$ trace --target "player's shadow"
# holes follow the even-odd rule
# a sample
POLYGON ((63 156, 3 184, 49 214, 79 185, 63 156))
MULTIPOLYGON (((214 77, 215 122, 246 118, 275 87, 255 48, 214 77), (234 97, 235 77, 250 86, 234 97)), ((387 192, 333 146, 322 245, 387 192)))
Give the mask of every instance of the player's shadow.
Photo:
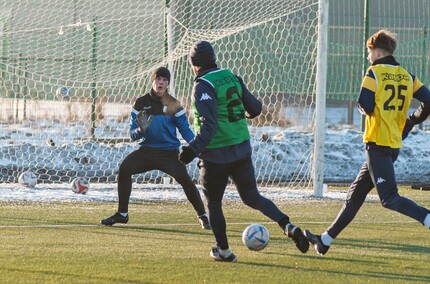
MULTIPOLYGON (((190 231, 188 228, 187 230, 175 229, 170 228, 168 229, 158 227, 154 225, 148 226, 136 226, 130 225, 132 226, 126 225, 128 226, 122 226, 125 228, 136 231, 152 231, 161 232, 176 233, 194 235, 199 234, 203 235, 212 234, 212 230, 204 230, 199 227, 201 226, 196 225, 197 228, 198 226, 198 231, 190 231)), ((166 226, 164 225, 159 225, 162 226, 166 226)), ((186 226, 189 227, 189 225, 186 226)))
POLYGON ((429 255, 430 253, 430 247, 411 244, 403 244, 394 242, 378 241, 372 240, 367 241, 345 238, 340 239, 342 240, 336 241, 336 246, 349 246, 356 247, 360 249, 370 249, 387 250, 387 249, 395 251, 404 252, 417 253, 429 255))
MULTIPOLYGON (((195 225, 198 229, 195 231, 176 229, 168 228, 170 229, 161 228, 154 225, 148 226, 144 226, 122 225, 117 226, 108 226, 106 230, 94 232, 91 233, 104 234, 115 235, 115 230, 118 236, 124 236, 141 238, 141 235, 134 235, 133 233, 151 232, 168 233, 197 236, 197 235, 206 236, 212 236, 212 230, 204 230, 199 227, 201 226, 195 225), (125 234, 124 231, 130 232, 129 234, 125 234)), ((106 227, 101 225, 100 225, 100 227, 106 227)), ((164 237, 167 238, 167 235, 164 237)), ((164 226, 166 225, 161 225, 164 226)))
MULTIPOLYGON (((61 277, 63 279, 74 279, 74 280, 78 279, 81 281, 85 281, 85 283, 111 283, 109 282, 123 283, 125 279, 118 277, 116 278, 111 275, 104 276, 102 275, 84 275, 78 271, 76 273, 66 272, 60 272, 51 270, 43 269, 31 269, 23 267, 24 268, 7 268, 3 267, 2 270, 12 273, 28 274, 37 275, 43 278, 51 276, 57 278, 61 277)), ((131 280, 129 278, 126 283, 142 283, 142 281, 131 280)))
MULTIPOLYGON (((318 276, 318 273, 324 274, 332 274, 333 276, 338 275, 356 277, 360 279, 370 278, 368 281, 388 282, 392 280, 398 282, 417 282, 430 283, 430 276, 424 276, 412 274, 395 273, 391 272, 384 273, 380 271, 363 271, 357 272, 345 271, 341 271, 337 269, 331 269, 328 267, 324 267, 323 269, 319 269, 314 267, 301 267, 300 269, 301 271, 311 273, 318 276)), ((250 262, 242 262, 241 260, 240 264, 255 266, 266 267, 275 267, 284 269, 284 271, 288 271, 290 269, 293 271, 297 271, 297 267, 294 265, 282 265, 262 263, 250 262)), ((348 259, 349 263, 354 260, 348 259)))
MULTIPOLYGON (((337 247, 347 247, 347 246, 356 248, 360 250, 367 249, 387 250, 391 250, 401 252, 417 253, 421 254, 430 255, 430 247, 411 244, 404 244, 398 243, 394 241, 392 242, 369 240, 366 241, 348 238, 344 238, 340 239, 336 239, 336 243, 333 247, 334 250, 337 247)), ((270 238, 274 241, 283 241, 283 238, 270 238)), ((309 251, 313 250, 312 245, 309 251)))

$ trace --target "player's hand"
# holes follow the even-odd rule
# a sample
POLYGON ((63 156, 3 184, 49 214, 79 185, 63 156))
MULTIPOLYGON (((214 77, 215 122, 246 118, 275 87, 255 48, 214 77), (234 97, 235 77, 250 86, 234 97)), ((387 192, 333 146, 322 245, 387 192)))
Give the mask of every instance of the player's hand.
POLYGON ((147 130, 152 121, 153 117, 152 115, 147 116, 145 111, 143 110, 137 114, 135 121, 136 123, 139 127, 139 131, 143 133, 144 132, 147 130))
POLYGON ((258 116, 258 114, 254 115, 249 114, 251 113, 245 112, 245 115, 247 119, 252 119, 258 116))
POLYGON ((188 146, 184 146, 183 148, 182 146, 182 151, 179 155, 178 158, 183 164, 187 164, 191 162, 197 155, 194 150, 190 147, 188 146))
POLYGON ((402 140, 404 140, 408 135, 413 128, 415 124, 413 123, 409 117, 406 120, 405 126, 404 126, 402 134, 402 140))

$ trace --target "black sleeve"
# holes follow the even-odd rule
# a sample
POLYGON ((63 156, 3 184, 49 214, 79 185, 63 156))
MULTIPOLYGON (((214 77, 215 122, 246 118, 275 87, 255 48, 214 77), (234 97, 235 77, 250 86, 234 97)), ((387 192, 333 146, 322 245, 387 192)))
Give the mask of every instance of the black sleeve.
POLYGON ((197 133, 195 133, 196 137, 189 144, 192 149, 199 155, 206 147, 208 145, 215 134, 218 128, 217 111, 217 106, 216 95, 214 89, 205 83, 200 81, 196 83, 194 87, 193 94, 193 100, 198 113, 198 117, 193 118, 201 120, 200 131, 197 133))
POLYGON ((262 104, 248 89, 245 85, 242 79, 243 78, 238 77, 240 83, 242 88, 243 94, 242 101, 245 109, 247 113, 247 118, 251 119, 261 114, 262 110, 262 104))
POLYGON ((375 93, 365 88, 361 88, 360 95, 358 101, 358 106, 360 113, 369 115, 373 113, 376 104, 375 101, 375 93))
POLYGON ((414 93, 414 98, 420 101, 421 103, 417 110, 409 116, 409 118, 413 123, 414 124, 418 124, 426 120, 427 118, 430 114, 430 93, 429 89, 425 86, 424 85, 414 93))
POLYGON ((375 99, 375 92, 364 87, 363 86, 365 81, 369 78, 375 79, 375 76, 372 69, 370 68, 369 68, 366 73, 365 77, 363 79, 358 101, 358 108, 361 114, 365 114, 369 115, 373 113, 376 104, 375 99))

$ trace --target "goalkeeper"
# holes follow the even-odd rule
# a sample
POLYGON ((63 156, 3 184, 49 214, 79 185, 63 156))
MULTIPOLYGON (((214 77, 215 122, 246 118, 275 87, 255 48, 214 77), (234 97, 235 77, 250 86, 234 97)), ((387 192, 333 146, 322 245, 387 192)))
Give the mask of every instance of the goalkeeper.
POLYGON ((230 177, 236 186, 242 201, 251 208, 258 210, 273 221, 277 222, 285 234, 295 242, 298 249, 304 254, 309 248, 309 242, 299 228, 290 223, 289 217, 285 214, 270 200, 260 195, 257 187, 251 154, 252 150, 246 118, 252 118, 258 116, 262 110, 262 103, 254 97, 246 87, 242 79, 236 76, 228 70, 217 67, 215 54, 211 44, 206 41, 199 41, 190 50, 189 59, 196 77, 192 96, 195 121, 196 138, 190 142, 188 146, 184 146, 179 158, 185 164, 191 162, 195 157, 199 156, 200 179, 204 187, 204 193, 208 201, 209 217, 216 243, 212 248, 210 255, 215 261, 236 262, 237 258, 229 248, 226 232, 226 222, 222 208, 222 199, 230 177))
POLYGON ((185 111, 177 100, 168 94, 167 90, 170 80, 170 73, 167 68, 161 67, 152 72, 152 88, 149 93, 137 99, 132 107, 130 129, 130 136, 133 141, 140 141, 139 148, 128 155, 122 162, 119 168, 118 181, 118 195, 119 201, 118 212, 111 217, 101 220, 102 225, 110 226, 116 223, 127 223, 129 219, 128 212, 128 207, 132 186, 132 175, 153 170, 159 170, 173 177, 183 188, 188 199, 196 211, 202 229, 210 229, 210 224, 198 189, 188 174, 185 166, 177 160, 180 142, 177 136, 177 128, 184 139, 188 142, 194 139, 194 135, 189 126, 185 111))

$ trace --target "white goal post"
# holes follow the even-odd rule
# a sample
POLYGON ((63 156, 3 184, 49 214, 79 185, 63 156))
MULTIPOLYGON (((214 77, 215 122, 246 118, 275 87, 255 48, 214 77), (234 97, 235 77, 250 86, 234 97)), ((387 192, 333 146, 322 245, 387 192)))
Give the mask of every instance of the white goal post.
MULTIPOLYGON (((150 73, 159 66, 168 66, 173 75, 170 90, 189 111, 193 74, 187 60, 188 50, 197 40, 210 40, 216 49, 218 66, 228 68, 244 79, 252 93, 263 102, 264 110, 261 116, 249 122, 257 181, 261 187, 279 186, 313 189, 316 195, 322 195, 324 151, 325 89, 327 53, 328 0, 210 0, 206 1, 178 0, 163 1, 149 0, 106 1, 102 0, 2 0, 0 10, 8 10, 7 16, 0 14, 0 29, 2 36, 0 43, 1 163, 0 182, 16 182, 21 171, 32 170, 37 174, 40 183, 53 183, 68 182, 78 176, 86 177, 92 182, 116 182, 118 167, 125 156, 136 148, 138 144, 128 141, 128 120, 132 102, 150 89, 150 73)), ((134 176, 134 182, 160 182, 164 174, 156 171, 134 176)), ((189 167, 190 175, 197 181, 199 171, 193 162, 189 167)))
POLYGON ((328 37, 328 16, 329 10, 328 8, 329 4, 328 0, 319 0, 318 19, 318 45, 317 50, 316 85, 315 131, 314 154, 314 160, 313 167, 314 171, 312 180, 314 181, 313 186, 315 196, 323 196, 324 168, 324 143, 325 127, 326 105, 326 89, 327 67, 328 37))

